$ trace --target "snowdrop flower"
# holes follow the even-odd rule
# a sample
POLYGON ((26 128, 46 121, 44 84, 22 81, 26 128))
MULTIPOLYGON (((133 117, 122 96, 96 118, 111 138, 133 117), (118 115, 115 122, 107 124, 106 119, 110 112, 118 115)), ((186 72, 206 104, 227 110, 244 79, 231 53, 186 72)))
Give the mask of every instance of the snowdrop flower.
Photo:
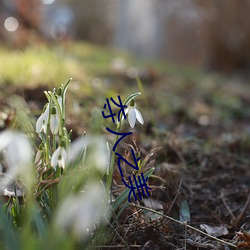
POLYGON ((47 127, 49 116, 49 104, 47 104, 44 109, 41 115, 38 119, 36 125, 36 132, 39 133, 43 131, 45 134, 47 131, 47 127))
POLYGON ((27 186, 30 186, 33 180, 32 163, 32 155, 33 157, 32 148, 30 142, 26 136, 20 133, 15 132, 7 130, 0 134, 0 152, 2 152, 5 160, 8 166, 7 173, 2 181, 1 179, 1 188, 5 186, 5 187, 16 178, 19 177, 18 176, 22 178, 27 186))
POLYGON ((67 158, 67 153, 64 147, 63 143, 61 143, 57 149, 56 149, 52 155, 51 160, 51 165, 55 170, 56 166, 58 166, 63 169, 64 169, 66 164, 67 158))
POLYGON ((129 107, 125 109, 125 114, 127 115, 128 113, 128 120, 131 127, 134 128, 136 121, 137 120, 142 124, 144 124, 144 120, 141 113, 140 112, 135 106, 135 103, 133 98, 130 102, 130 103, 129 107))
POLYGON ((100 171, 104 173, 107 172, 109 166, 110 160, 110 151, 108 147, 107 148, 107 143, 103 138, 99 137, 93 137, 92 140, 92 150, 90 153, 89 161, 94 163, 95 167, 100 171))
POLYGON ((104 198, 105 196, 103 188, 100 183, 94 182, 87 186, 85 190, 78 195, 72 195, 67 197, 59 208, 56 215, 55 220, 55 224, 56 228, 65 233, 72 233, 76 238, 81 240, 85 240, 90 237, 96 225, 97 225, 106 221, 108 216, 108 204, 104 198))
POLYGON ((74 162, 79 156, 82 157, 82 161, 87 161, 87 166, 93 166, 97 169, 103 173, 106 172, 109 166, 110 160, 110 151, 108 147, 107 148, 107 143, 102 137, 85 135, 84 137, 80 138, 79 138, 72 143, 69 149, 68 157, 68 161, 70 164, 74 162), (88 150, 88 154, 86 154, 86 150, 88 150))
POLYGON ((55 135, 58 133, 59 129, 60 122, 59 121, 58 113, 55 107, 53 107, 51 112, 50 121, 50 129, 52 134, 55 135))

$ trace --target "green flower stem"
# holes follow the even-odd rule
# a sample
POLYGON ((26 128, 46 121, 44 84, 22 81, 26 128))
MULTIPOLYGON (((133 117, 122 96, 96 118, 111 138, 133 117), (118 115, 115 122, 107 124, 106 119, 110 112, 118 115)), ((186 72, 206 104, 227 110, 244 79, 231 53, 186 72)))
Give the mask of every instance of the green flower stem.
POLYGON ((46 159, 46 163, 47 165, 50 161, 50 149, 51 151, 50 144, 50 137, 48 132, 50 129, 50 117, 52 109, 52 102, 50 98, 48 99, 49 101, 49 114, 47 126, 46 132, 47 131, 45 135, 46 139, 45 140, 45 151, 46 159))
POLYGON ((52 143, 53 153, 56 149, 56 135, 52 135, 52 143))
POLYGON ((70 138, 70 134, 72 131, 69 132, 69 134, 66 128, 67 127, 63 127, 63 137, 65 140, 65 145, 64 145, 66 150, 69 149, 70 144, 71 142, 70 138))
POLYGON ((63 86, 62 93, 62 127, 66 126, 65 125, 64 122, 65 124, 65 101, 66 97, 65 99, 67 89, 70 82, 71 82, 72 78, 70 78, 67 83, 63 86))
MULTIPOLYGON (((112 185, 113 176, 115 165, 115 156, 116 150, 114 151, 112 151, 111 161, 110 165, 109 172, 107 180, 107 192, 108 194, 112 187, 112 185)), ((121 120, 117 125, 116 132, 118 133, 120 132, 121 124, 121 120)), ((118 140, 118 135, 116 135, 114 142, 113 146, 114 144, 115 146, 115 144, 118 140)))
POLYGON ((63 134, 63 128, 64 120, 62 116, 62 112, 60 106, 54 93, 53 93, 49 91, 50 96, 53 101, 53 102, 56 106, 57 110, 59 113, 59 118, 60 120, 59 125, 60 123, 59 130, 59 136, 62 136, 63 134))
MULTIPOLYGON (((106 189, 107 195, 108 195, 111 190, 112 186, 112 182, 114 170, 115 164, 115 155, 116 151, 112 151, 111 161, 108 175, 107 180, 107 191, 106 189)), ((132 99, 133 100, 136 97, 142 93, 139 92, 135 92, 137 93, 132 94, 126 98, 126 100, 124 102, 125 105, 128 105, 132 99)), ((122 113, 119 118, 120 122, 117 125, 116 132, 119 133, 120 131, 121 125, 122 113)), ((118 140, 118 135, 116 135, 113 146, 118 140)), ((111 193, 110 194, 111 196, 111 193)))
POLYGON ((46 139, 44 147, 45 149, 45 154, 46 162, 45 160, 46 164, 46 165, 50 162, 49 155, 49 138, 47 134, 46 135, 46 139))

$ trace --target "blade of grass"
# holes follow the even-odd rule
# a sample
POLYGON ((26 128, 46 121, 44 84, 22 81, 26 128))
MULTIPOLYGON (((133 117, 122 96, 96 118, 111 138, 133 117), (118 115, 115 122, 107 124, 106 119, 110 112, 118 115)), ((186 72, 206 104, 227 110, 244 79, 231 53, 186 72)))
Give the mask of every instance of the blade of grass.
POLYGON ((21 250, 19 239, 17 234, 11 226, 8 221, 7 215, 8 214, 3 212, 2 207, 0 210, 0 228, 2 229, 4 236, 6 244, 6 249, 9 250, 13 250, 13 249, 17 250, 21 250))
MULTIPOLYGON (((127 187, 117 198, 112 204, 112 208, 115 212, 116 211, 118 207, 122 204, 124 200, 126 200, 130 191, 129 187, 128 189, 127 187)), ((146 178, 151 176, 154 171, 155 168, 152 168, 148 170, 144 175, 146 178)), ((133 186, 136 187, 135 183, 133 183, 133 186)), ((126 202, 127 205, 128 201, 128 199, 126 202)))
POLYGON ((135 92, 137 93, 132 94, 126 98, 125 102, 124 100, 124 105, 130 104, 129 103, 130 101, 142 93, 138 92, 135 92))

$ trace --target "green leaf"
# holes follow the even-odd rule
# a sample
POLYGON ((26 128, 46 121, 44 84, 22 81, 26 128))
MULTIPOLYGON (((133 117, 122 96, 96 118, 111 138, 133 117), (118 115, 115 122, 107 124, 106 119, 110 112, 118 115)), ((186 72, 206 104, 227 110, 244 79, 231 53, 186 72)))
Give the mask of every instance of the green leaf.
POLYGON ((45 230, 45 223, 43 218, 41 214, 39 213, 41 212, 35 211, 34 210, 33 219, 34 223, 36 227, 38 234, 40 237, 43 236, 44 236, 45 230))
POLYGON ((21 250, 21 247, 17 233, 14 230, 13 225, 12 228, 8 220, 8 216, 7 213, 2 210, 2 207, 0 210, 0 228, 2 229, 6 245, 6 249, 9 250, 21 250))
POLYGON ((72 78, 71 77, 63 87, 62 92, 62 93, 63 98, 66 94, 67 89, 70 82, 71 82, 72 78))
MULTIPOLYGON (((128 193, 129 195, 130 189, 128 188, 126 188, 117 198, 112 204, 112 207, 115 212, 117 209, 123 202, 125 200, 128 198, 128 193)), ((151 176, 154 171, 155 168, 152 168, 148 170, 144 175, 146 178, 151 176)), ((136 186, 134 182, 133 184, 134 188, 136 186)), ((127 199, 126 203, 126 205, 128 201, 127 199)))
POLYGON ((124 105, 130 104, 129 103, 130 101, 142 93, 138 92, 135 92, 137 93, 132 94, 126 98, 125 102, 124 100, 124 105))
POLYGON ((181 207, 179 213, 180 213, 179 217, 180 215, 180 221, 183 222, 190 222, 191 218, 189 206, 187 200, 183 200, 181 203, 181 207))

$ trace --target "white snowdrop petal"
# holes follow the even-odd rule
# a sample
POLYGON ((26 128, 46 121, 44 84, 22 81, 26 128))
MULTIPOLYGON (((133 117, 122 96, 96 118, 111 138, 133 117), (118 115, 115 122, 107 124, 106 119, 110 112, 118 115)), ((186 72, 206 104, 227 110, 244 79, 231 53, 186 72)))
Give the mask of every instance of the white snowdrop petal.
POLYGON ((86 149, 86 147, 89 143, 89 138, 86 134, 86 136, 76 139, 72 144, 71 142, 70 149, 69 147, 67 158, 68 156, 68 162, 71 163, 79 157, 86 149))
POLYGON ((32 159, 33 155, 32 148, 30 142, 26 136, 20 133, 10 131, 6 131, 0 134, 0 148, 1 150, 5 150, 4 158, 8 165, 7 173, 2 180, 1 178, 0 189, 5 187, 11 182, 18 176, 21 176, 25 184, 29 187, 33 180, 32 173, 32 159), (6 141, 1 141, 4 137, 6 141))
POLYGON ((59 146, 54 152, 52 155, 51 160, 51 166, 55 168, 56 167, 58 163, 58 159, 60 155, 61 151, 61 147, 59 146))
POLYGON ((48 104, 45 110, 44 115, 44 120, 48 121, 49 115, 49 106, 51 105, 48 104))
POLYGON ((7 130, 1 133, 0 134, 0 151, 1 151, 6 148, 12 139, 13 137, 13 133, 7 130))
POLYGON ((61 110, 62 112, 62 96, 57 96, 57 100, 61 110))
POLYGON ((54 136, 55 135, 58 133, 59 129, 59 123, 57 115, 51 115, 50 122, 50 126, 51 132, 54 136))
POLYGON ((47 124, 44 120, 44 122, 42 126, 41 131, 43 131, 46 135, 47 131, 47 124))
POLYGON ((96 183, 92 183, 85 188, 84 192, 79 195, 73 195, 69 196, 64 200, 56 214, 55 219, 55 226, 60 230, 68 233, 69 232, 73 233, 78 239, 85 239, 90 236, 93 230, 95 225, 103 221, 108 214, 108 208, 107 204, 104 200, 104 196, 102 188, 99 183, 95 182, 96 183))
POLYGON ((70 229, 70 228, 75 221, 76 215, 78 211, 78 204, 75 197, 74 196, 70 196, 66 198, 63 203, 60 207, 59 211, 57 213, 55 223, 57 227, 64 231, 70 229))
POLYGON ((106 142, 106 141, 100 138, 95 138, 94 141, 94 146, 95 144, 93 158, 95 162, 96 167, 101 171, 104 172, 106 172, 109 165, 110 159, 110 153, 107 147, 106 142))
MULTIPOLYGON (((124 111, 127 118, 127 113, 128 115, 129 108, 126 108, 124 111)), ((124 119, 124 115, 122 113, 122 120, 121 118, 122 122, 124 119)))
POLYGON ((63 148, 62 147, 61 154, 61 166, 64 170, 66 164, 67 158, 67 153, 65 149, 63 148))
POLYGON ((144 124, 144 120, 142 116, 142 115, 139 110, 135 109, 136 117, 137 120, 142 124, 144 124))
POLYGON ((36 132, 39 133, 42 131, 44 131, 45 134, 47 130, 47 126, 49 115, 49 106, 48 104, 45 110, 38 119, 36 125, 36 132))
POLYGON ((124 111, 126 115, 128 114, 129 108, 126 108, 124 111))
POLYGON ((136 120, 136 113, 134 108, 130 108, 128 115, 128 117, 129 123, 132 128, 134 128, 136 120))
POLYGON ((61 160, 58 159, 58 161, 57 164, 58 162, 58 167, 64 169, 65 167, 65 162, 63 158, 59 159, 61 160))
POLYGON ((65 149, 63 148, 62 147, 61 154, 62 158, 66 161, 67 157, 67 153, 65 149))
POLYGON ((39 133, 42 131, 42 127, 44 122, 44 112, 38 119, 36 123, 36 132, 39 133))
POLYGON ((38 150, 35 157, 35 163, 37 164, 40 160, 42 156, 42 152, 44 152, 42 150, 38 150))
POLYGON ((15 133, 13 138, 11 142, 9 144, 6 151, 6 155, 8 159, 9 164, 11 168, 15 168, 19 166, 23 166, 29 163, 31 163, 32 155, 32 149, 29 141, 25 135, 15 133))

